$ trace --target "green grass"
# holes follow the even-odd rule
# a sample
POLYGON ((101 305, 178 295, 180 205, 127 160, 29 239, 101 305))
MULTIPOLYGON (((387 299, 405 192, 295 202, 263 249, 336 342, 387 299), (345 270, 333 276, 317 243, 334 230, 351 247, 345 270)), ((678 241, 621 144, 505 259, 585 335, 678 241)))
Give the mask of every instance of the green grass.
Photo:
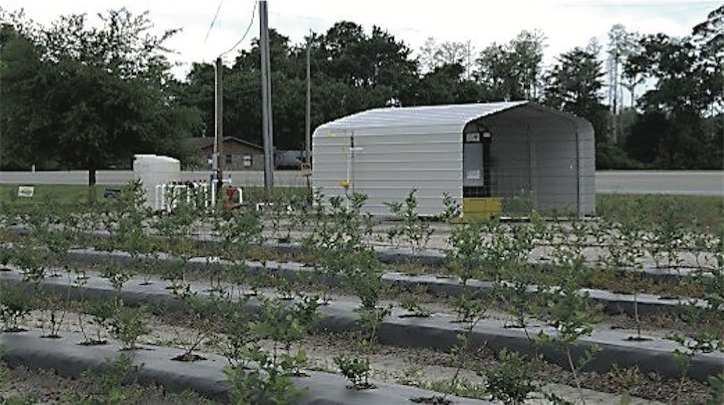
MULTIPOLYGON (((65 184, 43 185, 34 185, 34 197, 18 197, 18 185, 1 184, 0 187, 0 208, 8 203, 27 204, 40 204, 48 202, 52 202, 61 206, 70 206, 88 202, 88 185, 69 185, 65 184)), ((114 185, 108 185, 98 184, 95 188, 97 199, 101 201, 104 192, 106 188, 120 189, 122 186, 114 185)))
POLYGON ((720 196, 657 195, 649 194, 636 195, 614 194, 597 194, 597 215, 606 220, 618 221, 635 219, 637 217, 647 223, 663 223, 665 218, 669 217, 686 230, 694 232, 720 232, 724 226, 724 199, 720 196))

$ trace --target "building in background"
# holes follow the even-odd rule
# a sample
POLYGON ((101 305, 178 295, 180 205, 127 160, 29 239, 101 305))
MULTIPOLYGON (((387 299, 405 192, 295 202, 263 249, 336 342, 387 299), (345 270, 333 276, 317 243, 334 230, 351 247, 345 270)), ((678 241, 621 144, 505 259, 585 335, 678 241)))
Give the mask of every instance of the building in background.
MULTIPOLYGON (((256 171, 264 169, 264 151, 262 146, 234 137, 223 137, 222 153, 220 160, 223 170, 232 171, 252 170, 256 171)), ((209 169, 213 152, 214 137, 195 137, 188 140, 191 145, 198 149, 203 161, 209 162, 209 169)))

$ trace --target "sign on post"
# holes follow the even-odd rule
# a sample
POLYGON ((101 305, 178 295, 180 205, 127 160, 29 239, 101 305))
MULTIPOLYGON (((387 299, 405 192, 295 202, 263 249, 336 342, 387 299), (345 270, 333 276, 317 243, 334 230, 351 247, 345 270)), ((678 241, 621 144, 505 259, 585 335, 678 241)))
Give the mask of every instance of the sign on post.
POLYGON ((34 193, 34 186, 24 185, 22 185, 18 187, 18 197, 31 198, 33 197, 34 193))

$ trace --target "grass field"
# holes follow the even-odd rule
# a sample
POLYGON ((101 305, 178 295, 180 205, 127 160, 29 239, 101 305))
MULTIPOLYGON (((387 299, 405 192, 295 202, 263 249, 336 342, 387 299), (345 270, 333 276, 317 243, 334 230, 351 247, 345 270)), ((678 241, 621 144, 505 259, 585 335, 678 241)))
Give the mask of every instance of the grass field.
MULTIPOLYGON (((0 206, 10 202, 15 202, 21 204, 27 204, 42 203, 48 201, 64 206, 73 205, 88 201, 89 194, 87 185, 70 185, 58 184, 56 185, 34 185, 34 197, 18 197, 18 185, 0 185, 0 206)), ((96 196, 100 201, 106 188, 118 189, 118 186, 108 186, 100 184, 95 187, 96 196)))
POLYGON ((650 223, 662 223, 669 218, 687 230, 696 231, 721 232, 724 227, 724 198, 717 196, 658 195, 651 194, 641 195, 607 194, 597 194, 597 215, 603 219, 618 221, 632 219, 636 217, 650 223))
MULTIPOLYGON (((689 230, 717 232, 724 226, 724 199, 718 196, 652 195, 606 194, 597 194, 597 216, 607 220, 627 220, 636 216, 650 223, 660 223, 666 218, 673 218, 676 223, 689 230)), ((23 204, 41 203, 49 200, 61 206, 71 207, 88 201, 88 187, 84 185, 37 185, 34 190, 36 194, 31 198, 17 197, 18 185, 0 185, 0 211, 5 203, 12 202, 23 204)), ((263 187, 249 187, 244 189, 244 199, 250 203, 260 200, 263 194, 263 187)), ((103 195, 106 189, 119 189, 117 185, 98 184, 95 191, 98 201, 103 201, 103 195)), ((305 189, 280 188, 277 192, 288 196, 290 192, 302 196, 305 189)))

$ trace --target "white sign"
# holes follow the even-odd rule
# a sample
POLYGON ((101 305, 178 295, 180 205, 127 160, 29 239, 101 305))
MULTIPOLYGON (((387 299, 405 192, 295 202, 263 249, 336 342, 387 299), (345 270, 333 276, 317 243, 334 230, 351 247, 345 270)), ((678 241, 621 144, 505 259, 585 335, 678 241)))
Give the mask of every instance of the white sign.
POLYGON ((22 197, 29 198, 33 197, 34 193, 34 186, 22 186, 22 185, 18 187, 18 197, 22 197))
POLYGON ((468 169, 466 178, 469 180, 479 180, 481 176, 480 175, 480 170, 469 170, 468 169))
POLYGON ((476 132, 472 133, 470 133, 466 134, 466 141, 469 142, 480 142, 480 133, 476 132))

